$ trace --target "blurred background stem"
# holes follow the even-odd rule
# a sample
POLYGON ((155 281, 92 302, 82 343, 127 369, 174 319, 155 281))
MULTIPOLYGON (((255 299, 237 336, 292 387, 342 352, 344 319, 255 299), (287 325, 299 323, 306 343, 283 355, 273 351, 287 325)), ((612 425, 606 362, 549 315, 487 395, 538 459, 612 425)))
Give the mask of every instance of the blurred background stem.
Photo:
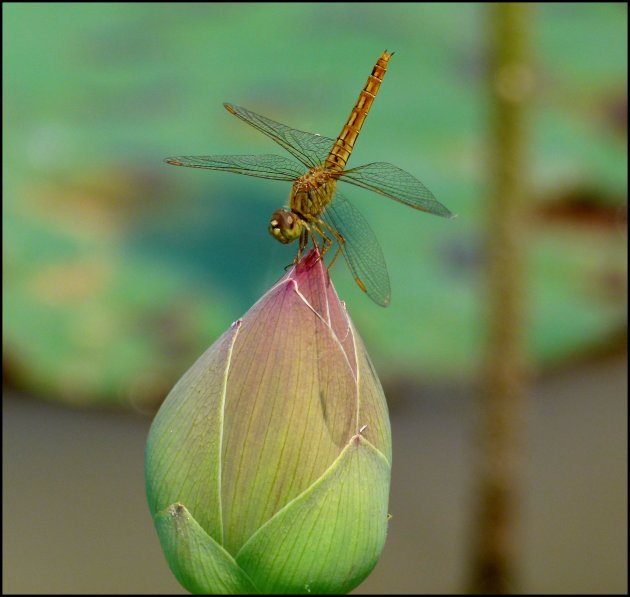
POLYGON ((521 440, 527 387, 523 336, 525 288, 523 278, 524 229, 527 170, 525 113, 532 79, 527 48, 530 6, 522 3, 502 3, 489 6, 490 65, 489 80, 491 101, 490 174, 490 191, 487 218, 487 285, 488 341, 480 404, 481 416, 477 478, 479 483, 474 523, 469 591, 476 594, 504 594, 517 592, 517 554, 518 536, 521 440))

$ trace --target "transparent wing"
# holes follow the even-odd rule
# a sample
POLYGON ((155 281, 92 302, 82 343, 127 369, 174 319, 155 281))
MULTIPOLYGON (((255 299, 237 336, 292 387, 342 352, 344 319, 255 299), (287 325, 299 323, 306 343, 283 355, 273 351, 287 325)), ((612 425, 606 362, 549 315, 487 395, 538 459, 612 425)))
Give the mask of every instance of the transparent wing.
POLYGON ((453 213, 435 199, 432 193, 416 178, 402 169, 385 162, 377 162, 350 169, 341 173, 339 180, 373 191, 422 211, 449 218, 455 217, 453 213))
POLYGON ((321 216, 324 222, 336 230, 345 240, 342 249, 343 254, 355 280, 359 286, 373 301, 382 306, 388 306, 391 295, 389 278, 383 254, 376 237, 368 223, 358 210, 344 197, 337 192, 332 201, 321 216))
POLYGON ((309 169, 320 165, 325 161, 334 143, 333 139, 310 133, 297 130, 232 104, 224 103, 226 109, 255 128, 268 136, 289 152, 309 169))
POLYGON ((262 155, 222 155, 200 156, 185 156, 166 158, 164 162, 178 166, 224 171, 262 178, 286 181, 292 181, 304 174, 302 167, 288 158, 269 154, 262 155))

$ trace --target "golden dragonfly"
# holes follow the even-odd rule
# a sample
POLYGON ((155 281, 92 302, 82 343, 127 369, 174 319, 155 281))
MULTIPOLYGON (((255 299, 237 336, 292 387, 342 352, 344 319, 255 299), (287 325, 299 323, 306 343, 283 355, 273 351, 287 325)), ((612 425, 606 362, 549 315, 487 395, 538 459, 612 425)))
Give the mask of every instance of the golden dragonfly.
POLYGON ((346 166, 360 131, 382 82, 392 53, 385 51, 377 61, 348 119, 336 140, 320 135, 297 130, 233 104, 223 104, 228 111, 272 139, 296 158, 301 165, 287 158, 271 154, 259 155, 230 155, 186 156, 167 158, 166 162, 172 165, 231 172, 255 177, 292 182, 287 208, 278 209, 272 215, 269 226, 270 233, 279 241, 286 244, 299 239, 296 262, 308 244, 310 237, 318 250, 316 234, 322 239, 322 256, 335 240, 338 247, 330 268, 341 250, 358 286, 378 305, 388 306, 391 294, 389 279, 382 251, 374 233, 363 216, 336 188, 338 180, 367 189, 422 211, 448 218, 455 217, 418 179, 395 166, 384 162, 375 162, 349 169, 346 166))

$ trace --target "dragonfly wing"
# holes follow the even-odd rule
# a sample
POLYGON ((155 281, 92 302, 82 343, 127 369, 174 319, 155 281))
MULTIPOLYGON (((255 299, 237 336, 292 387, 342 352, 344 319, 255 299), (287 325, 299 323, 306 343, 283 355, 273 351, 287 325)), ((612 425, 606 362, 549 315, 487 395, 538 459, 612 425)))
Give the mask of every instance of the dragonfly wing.
POLYGON ((166 158, 165 162, 173 165, 204 169, 224 171, 262 178, 286 181, 293 181, 304 174, 302 167, 288 158, 271 154, 263 155, 222 155, 200 156, 185 156, 166 158))
POLYGON ((373 191, 422 211, 449 218, 456 217, 453 213, 435 199, 434 195, 415 177, 403 170, 391 164, 383 162, 377 162, 343 171, 339 179, 357 186, 373 191))
POLYGON ((358 285, 373 301, 382 306, 388 306, 391 295, 389 278, 383 254, 376 237, 368 223, 358 210, 344 197, 337 192, 334 198, 321 216, 325 223, 335 229, 345 240, 342 247, 342 252, 358 285))
POLYGON ((268 136, 285 149, 309 169, 320 165, 326 160, 335 140, 322 136, 297 130, 250 111, 244 108, 231 104, 225 103, 224 105, 228 111, 268 136))

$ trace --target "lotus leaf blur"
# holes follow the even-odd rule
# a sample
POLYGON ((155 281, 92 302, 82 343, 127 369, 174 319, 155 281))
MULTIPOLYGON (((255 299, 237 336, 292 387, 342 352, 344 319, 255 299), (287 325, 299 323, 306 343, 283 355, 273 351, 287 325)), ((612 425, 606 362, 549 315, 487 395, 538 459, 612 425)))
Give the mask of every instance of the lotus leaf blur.
POLYGON ((175 577, 192 593, 235 594, 346 593, 359 584, 375 566, 385 541, 391 462, 391 438, 386 402, 372 364, 342 302, 338 299, 319 254, 313 251, 284 275, 241 319, 233 324, 199 359, 172 389, 153 422, 147 444, 145 465, 148 501, 164 552, 175 577))

